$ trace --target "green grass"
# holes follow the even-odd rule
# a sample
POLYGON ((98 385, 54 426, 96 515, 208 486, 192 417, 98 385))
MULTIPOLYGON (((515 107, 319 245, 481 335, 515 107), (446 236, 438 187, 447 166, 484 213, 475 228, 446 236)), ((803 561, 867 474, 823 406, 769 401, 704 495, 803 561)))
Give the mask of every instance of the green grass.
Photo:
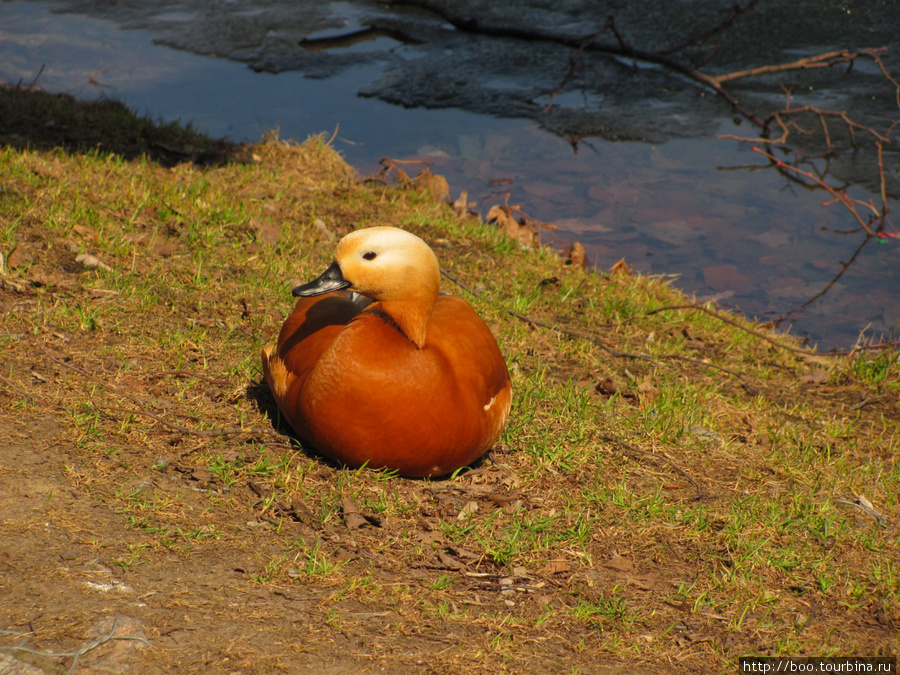
MULTIPOLYGON (((687 301, 662 279, 569 270, 548 250, 526 251, 481 224, 461 221, 417 190, 359 182, 321 137, 298 147, 271 140, 250 150, 260 161, 213 168, 173 167, 101 154, 0 150, 0 252, 15 263, 4 278, 22 290, 3 290, 7 309, 0 339, 6 426, 52 419, 62 481, 93 504, 113 511, 126 536, 109 559, 127 575, 209 557, 226 570, 232 556, 249 556, 245 574, 229 583, 260 585, 282 594, 325 593, 335 602, 306 605, 302 620, 313 650, 346 631, 377 635, 359 616, 390 615, 391 629, 417 648, 439 638, 438 670, 448 672, 477 655, 479 668, 523 672, 545 669, 585 672, 607 661, 632 668, 730 671, 740 656, 895 653, 900 615, 898 408, 900 357, 894 352, 863 352, 822 366, 695 310, 656 310, 687 301), (468 288, 484 287, 476 297, 445 280, 445 289, 465 296, 496 332, 513 377, 514 399, 510 422, 488 461, 447 481, 409 481, 386 473, 331 467, 282 434, 260 378, 259 350, 274 337, 291 305, 290 286, 319 273, 332 255, 333 243, 318 239, 317 217, 339 234, 353 225, 399 224, 434 242, 443 267, 468 288), (73 261, 79 252, 94 254, 110 268, 85 270, 73 261), (826 366, 828 382, 808 385, 799 376, 826 366), (883 521, 851 505, 860 495, 871 503, 883 521), (606 378, 617 385, 613 395, 596 388, 606 378), (515 318, 515 311, 566 333, 515 318)), ((226 614, 224 601, 195 597, 226 614)), ((407 663, 382 654, 386 666, 407 663)))

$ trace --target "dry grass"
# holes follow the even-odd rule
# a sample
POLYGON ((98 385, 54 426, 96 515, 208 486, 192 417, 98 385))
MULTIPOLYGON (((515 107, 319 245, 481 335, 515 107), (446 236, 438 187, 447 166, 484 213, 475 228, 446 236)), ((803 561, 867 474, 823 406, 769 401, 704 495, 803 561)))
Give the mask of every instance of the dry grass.
MULTIPOLYGON (((248 163, 200 169, 187 163, 166 169, 153 161, 7 148, 0 152, 0 250, 6 263, 0 292, 0 628, 28 637, 27 647, 49 654, 78 650, 122 616, 151 643, 112 640, 80 657, 84 665, 129 664, 136 672, 733 672, 738 656, 897 653, 900 630, 898 418, 900 361, 896 353, 837 359, 797 355, 695 310, 649 311, 686 300, 663 281, 629 274, 591 274, 567 267, 547 250, 524 250, 489 227, 457 219, 447 207, 412 187, 360 182, 327 144, 317 137, 298 147, 270 139, 248 150, 248 163), (289 287, 318 273, 332 256, 330 234, 377 224, 399 225, 425 237, 452 277, 479 293, 476 297, 446 281, 445 290, 466 295, 495 330, 514 376, 514 409, 508 428, 487 460, 449 481, 415 481, 328 465, 294 443, 281 427, 260 375, 260 346, 272 339, 290 307, 289 287), (102 265, 87 269, 77 256, 90 253, 102 265)), ((50 669, 67 666, 72 657, 42 657, 8 648, 22 642, 12 633, 0 634, 0 656, 12 655, 50 669)))

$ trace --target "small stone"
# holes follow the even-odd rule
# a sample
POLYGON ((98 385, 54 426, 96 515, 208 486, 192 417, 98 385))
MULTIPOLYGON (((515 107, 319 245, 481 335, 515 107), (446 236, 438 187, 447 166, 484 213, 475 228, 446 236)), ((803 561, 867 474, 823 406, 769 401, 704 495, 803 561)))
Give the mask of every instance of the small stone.
POLYGON ((81 253, 76 258, 76 262, 80 263, 85 269, 95 269, 99 268, 105 270, 110 270, 111 268, 100 260, 94 255, 86 253, 81 253))
POLYGON ((60 557, 62 560, 69 561, 75 560, 79 557, 80 553, 79 549, 74 547, 70 547, 65 549, 60 553, 60 557))

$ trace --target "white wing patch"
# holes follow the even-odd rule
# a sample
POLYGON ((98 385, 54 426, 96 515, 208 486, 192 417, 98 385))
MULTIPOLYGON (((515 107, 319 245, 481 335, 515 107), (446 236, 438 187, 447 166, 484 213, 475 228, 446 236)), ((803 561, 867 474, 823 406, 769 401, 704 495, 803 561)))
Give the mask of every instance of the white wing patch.
POLYGON ((269 345, 264 348, 264 374, 269 385, 277 399, 283 399, 295 377, 292 373, 288 371, 283 362, 276 354, 274 345, 269 345))

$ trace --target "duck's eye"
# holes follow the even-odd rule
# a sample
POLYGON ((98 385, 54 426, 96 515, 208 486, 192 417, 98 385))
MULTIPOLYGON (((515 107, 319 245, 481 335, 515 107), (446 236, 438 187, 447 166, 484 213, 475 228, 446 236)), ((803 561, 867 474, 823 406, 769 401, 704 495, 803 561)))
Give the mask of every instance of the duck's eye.
POLYGON ((377 253, 373 251, 369 251, 363 254, 363 258, 366 260, 372 260, 376 258, 377 253))

